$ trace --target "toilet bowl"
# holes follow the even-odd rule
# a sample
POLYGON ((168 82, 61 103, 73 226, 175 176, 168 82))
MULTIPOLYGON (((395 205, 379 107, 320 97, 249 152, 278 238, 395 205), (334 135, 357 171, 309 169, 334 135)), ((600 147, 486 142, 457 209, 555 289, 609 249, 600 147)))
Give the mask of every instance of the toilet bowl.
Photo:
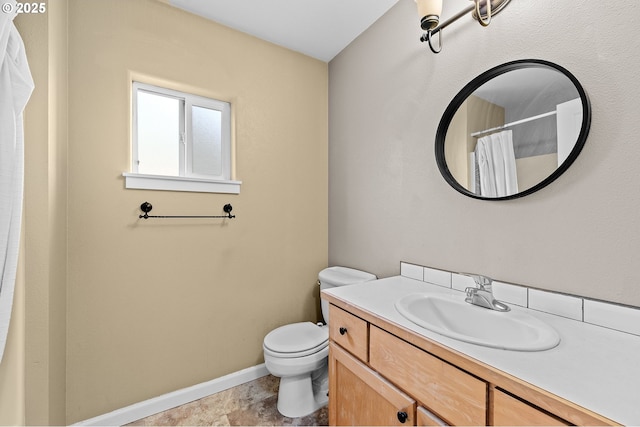
POLYGON ((272 331, 265 337, 263 345, 265 364, 268 371, 273 375, 280 378, 277 408, 282 415, 293 418, 304 416, 313 412, 326 404, 328 400, 327 394, 328 390, 327 365, 328 353, 328 326, 319 326, 310 322, 302 322, 283 326, 272 331))
MULTIPOLYGON (((263 345, 265 364, 268 371, 280 379, 277 407, 279 412, 286 417, 295 418, 305 416, 326 405, 328 401, 328 325, 301 322, 282 326, 275 329, 265 336, 263 345)), ((343 286, 377 279, 372 274, 344 267, 331 267, 321 271, 319 275, 320 289, 326 289, 337 286, 343 286)), ((324 321, 329 323, 328 304, 325 300, 321 302, 324 321)))

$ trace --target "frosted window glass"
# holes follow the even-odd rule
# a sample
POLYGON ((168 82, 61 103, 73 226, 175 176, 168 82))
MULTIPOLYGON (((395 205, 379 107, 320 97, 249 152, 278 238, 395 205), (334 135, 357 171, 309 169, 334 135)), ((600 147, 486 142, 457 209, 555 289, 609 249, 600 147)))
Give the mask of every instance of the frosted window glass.
POLYGON ((179 154, 180 148, 180 100, 165 96, 161 96, 141 91, 137 92, 137 124, 138 173, 142 174, 180 176, 179 154))
POLYGON ((199 175, 219 176, 222 175, 222 162, 221 127, 222 115, 220 111, 210 109, 197 106, 193 106, 191 111, 192 115, 192 173, 199 175))

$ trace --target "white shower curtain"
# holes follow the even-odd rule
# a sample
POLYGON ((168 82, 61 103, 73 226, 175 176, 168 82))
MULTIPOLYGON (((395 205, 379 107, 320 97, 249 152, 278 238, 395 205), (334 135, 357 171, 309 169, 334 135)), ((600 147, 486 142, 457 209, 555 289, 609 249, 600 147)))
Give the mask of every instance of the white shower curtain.
MULTIPOLYGON (((18 258, 22 210, 24 155, 22 112, 33 90, 34 85, 28 65, 23 42, 13 22, 16 13, 2 12, 0 16, 0 363, 4 352, 11 314, 18 258)), ((16 0, 4 1, 3 10, 16 10, 16 0)))
POLYGON ((508 130, 489 135, 478 139, 475 152, 479 170, 480 194, 485 197, 502 197, 518 193, 515 157, 512 138, 512 131, 508 130))

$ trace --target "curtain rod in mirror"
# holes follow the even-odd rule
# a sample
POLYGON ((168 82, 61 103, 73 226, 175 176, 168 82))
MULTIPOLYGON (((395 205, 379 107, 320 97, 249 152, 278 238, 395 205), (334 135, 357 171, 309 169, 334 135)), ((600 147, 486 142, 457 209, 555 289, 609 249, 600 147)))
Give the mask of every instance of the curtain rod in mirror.
POLYGON ((523 119, 518 120, 499 126, 484 130, 471 133, 470 136, 474 137, 485 134, 504 129, 510 127, 530 122, 536 120, 558 114, 556 111, 551 111, 546 113, 545 113, 523 119))

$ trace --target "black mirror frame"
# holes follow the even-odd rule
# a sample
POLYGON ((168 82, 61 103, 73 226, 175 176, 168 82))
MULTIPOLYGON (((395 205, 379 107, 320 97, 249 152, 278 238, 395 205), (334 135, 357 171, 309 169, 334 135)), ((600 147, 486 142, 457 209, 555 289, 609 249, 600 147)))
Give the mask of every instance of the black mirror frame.
POLYGON ((589 132, 591 121, 591 105, 587 94, 575 76, 563 67, 548 61, 535 59, 526 59, 508 62, 492 68, 476 77, 461 90, 453 99, 444 112, 438 127, 435 140, 435 152, 437 165, 444 179, 457 191, 467 196, 478 199, 494 201, 516 199, 533 193, 547 186, 565 172, 577 158, 585 143, 589 132), (482 85, 500 75, 514 70, 531 67, 550 68, 563 73, 574 85, 580 96, 583 112, 583 118, 581 128, 576 143, 566 160, 549 176, 534 186, 512 195, 500 197, 483 197, 464 188, 452 175, 446 163, 444 146, 447 132, 450 124, 457 111, 467 98, 475 92, 482 85))

